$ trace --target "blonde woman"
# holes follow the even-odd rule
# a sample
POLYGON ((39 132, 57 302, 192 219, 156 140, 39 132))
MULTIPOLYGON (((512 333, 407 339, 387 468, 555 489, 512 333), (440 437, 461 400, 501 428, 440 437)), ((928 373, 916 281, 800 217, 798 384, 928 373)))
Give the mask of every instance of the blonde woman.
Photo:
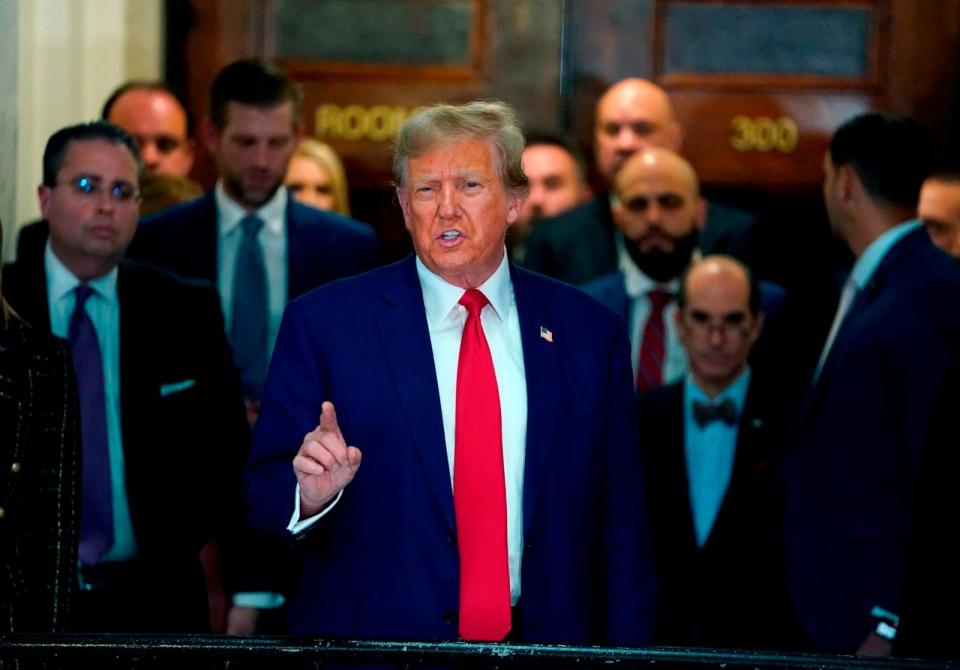
POLYGON ((289 163, 285 178, 285 184, 300 202, 324 210, 332 211, 348 216, 350 215, 346 174, 341 160, 329 145, 313 139, 304 139, 300 143, 289 163))

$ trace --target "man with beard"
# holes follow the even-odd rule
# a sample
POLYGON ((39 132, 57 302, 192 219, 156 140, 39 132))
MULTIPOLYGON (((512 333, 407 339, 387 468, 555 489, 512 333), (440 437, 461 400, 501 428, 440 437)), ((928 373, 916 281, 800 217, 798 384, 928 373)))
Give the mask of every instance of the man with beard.
MULTIPOLYGON (((634 154, 647 148, 664 148, 675 152, 681 149, 683 133, 666 92, 654 83, 643 79, 629 78, 613 84, 597 101, 594 136, 594 157, 602 192, 588 202, 534 228, 526 241, 524 263, 526 267, 578 286, 619 268, 620 253, 615 242, 615 229, 607 189, 612 189, 618 173, 634 154)), ((706 254, 728 254, 751 266, 759 260, 757 223, 753 215, 711 202, 708 214, 702 223, 698 247, 706 254)))
POLYGON ((527 133, 525 146, 522 156, 522 168, 529 181, 529 191, 518 219, 508 230, 507 241, 513 260, 523 263, 526 238, 537 223, 545 217, 555 217, 582 203, 589 198, 590 192, 588 184, 584 157, 574 141, 564 135, 545 133, 527 133))
MULTIPOLYGON (((632 349, 637 391, 644 391, 678 380, 687 371, 687 358, 674 324, 675 298, 679 285, 679 278, 694 257, 700 232, 706 219, 707 205, 700 195, 697 176, 692 166, 675 152, 661 148, 648 148, 633 154, 616 175, 611 200, 611 211, 615 226, 614 243, 617 250, 618 270, 586 284, 583 289, 627 319, 632 349)), ((764 310, 776 323, 782 310, 783 289, 765 283, 763 292, 764 310)))

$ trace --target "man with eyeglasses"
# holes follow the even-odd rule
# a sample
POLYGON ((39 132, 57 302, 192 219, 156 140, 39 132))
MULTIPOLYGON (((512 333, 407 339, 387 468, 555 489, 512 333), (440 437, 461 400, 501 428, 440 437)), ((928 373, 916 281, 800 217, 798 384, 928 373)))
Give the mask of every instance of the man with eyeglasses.
POLYGON ((164 271, 121 259, 137 227, 141 163, 135 140, 117 126, 102 121, 63 128, 49 139, 43 157, 43 181, 38 190, 41 210, 51 229, 42 257, 23 259, 4 268, 3 286, 10 305, 36 328, 69 339, 79 391, 83 463, 78 577, 79 589, 74 605, 74 628, 85 631, 154 633, 203 632, 209 630, 206 589, 197 553, 227 520, 237 516, 237 494, 244 449, 249 440, 240 387, 226 338, 217 294, 211 286, 184 281, 164 271))
MULTIPOLYGON (((674 324, 679 278, 697 254, 697 243, 706 218, 707 205, 700 195, 697 176, 690 163, 672 151, 660 148, 648 148, 637 152, 627 159, 614 180, 610 206, 617 233, 614 237, 618 261, 618 270, 588 283, 583 289, 627 319, 632 349, 636 389, 645 391, 680 379, 687 370, 687 357, 674 324)), ((783 290, 770 284, 768 290, 775 326, 782 310, 783 290)))
POLYGON ((689 372, 680 380, 638 396, 638 425, 648 484, 646 489, 658 578, 658 644, 721 647, 780 648, 789 643, 788 606, 777 547, 779 538, 771 463, 776 456, 789 399, 767 369, 747 364, 764 324, 761 289, 748 269, 730 256, 710 256, 693 264, 680 282, 673 321, 689 363, 689 372))

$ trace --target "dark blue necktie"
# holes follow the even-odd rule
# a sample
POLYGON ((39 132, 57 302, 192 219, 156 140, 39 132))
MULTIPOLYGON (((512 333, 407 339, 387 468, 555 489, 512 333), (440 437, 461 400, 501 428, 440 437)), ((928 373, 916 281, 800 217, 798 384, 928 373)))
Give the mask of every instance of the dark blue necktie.
POLYGON ((232 308, 230 333, 236 362, 241 374, 241 380, 245 397, 252 400, 260 400, 265 379, 268 358, 267 341, 268 304, 266 270, 263 252, 258 235, 264 224, 263 219, 250 215, 241 220, 242 236, 237 253, 233 285, 232 308))
POLYGON ((114 539, 111 478, 106 419, 106 406, 101 352, 95 327, 85 309, 85 303, 93 292, 87 284, 79 284, 75 290, 75 307, 69 323, 68 335, 77 382, 80 405, 82 440, 82 490, 79 558, 83 564, 90 565, 97 563, 105 551, 112 546, 114 539))

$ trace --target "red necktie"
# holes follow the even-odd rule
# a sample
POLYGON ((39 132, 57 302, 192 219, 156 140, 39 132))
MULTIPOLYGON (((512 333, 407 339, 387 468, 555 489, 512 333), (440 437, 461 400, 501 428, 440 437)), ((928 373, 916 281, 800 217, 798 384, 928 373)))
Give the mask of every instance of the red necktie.
POLYGON ((650 312, 644 328, 639 353, 639 361, 636 384, 638 391, 646 391, 660 386, 662 381, 662 370, 665 351, 664 338, 664 325, 663 312, 665 307, 673 297, 672 293, 663 289, 653 289, 647 293, 650 303, 650 312))
POLYGON ((488 300, 479 290, 469 288, 459 301, 467 310, 468 314, 462 335, 458 366, 455 428, 454 499, 460 560, 460 591, 459 630, 461 637, 467 640, 500 641, 511 629, 510 590, 507 551, 506 506, 499 393, 490 351, 482 327, 480 315, 488 300))

